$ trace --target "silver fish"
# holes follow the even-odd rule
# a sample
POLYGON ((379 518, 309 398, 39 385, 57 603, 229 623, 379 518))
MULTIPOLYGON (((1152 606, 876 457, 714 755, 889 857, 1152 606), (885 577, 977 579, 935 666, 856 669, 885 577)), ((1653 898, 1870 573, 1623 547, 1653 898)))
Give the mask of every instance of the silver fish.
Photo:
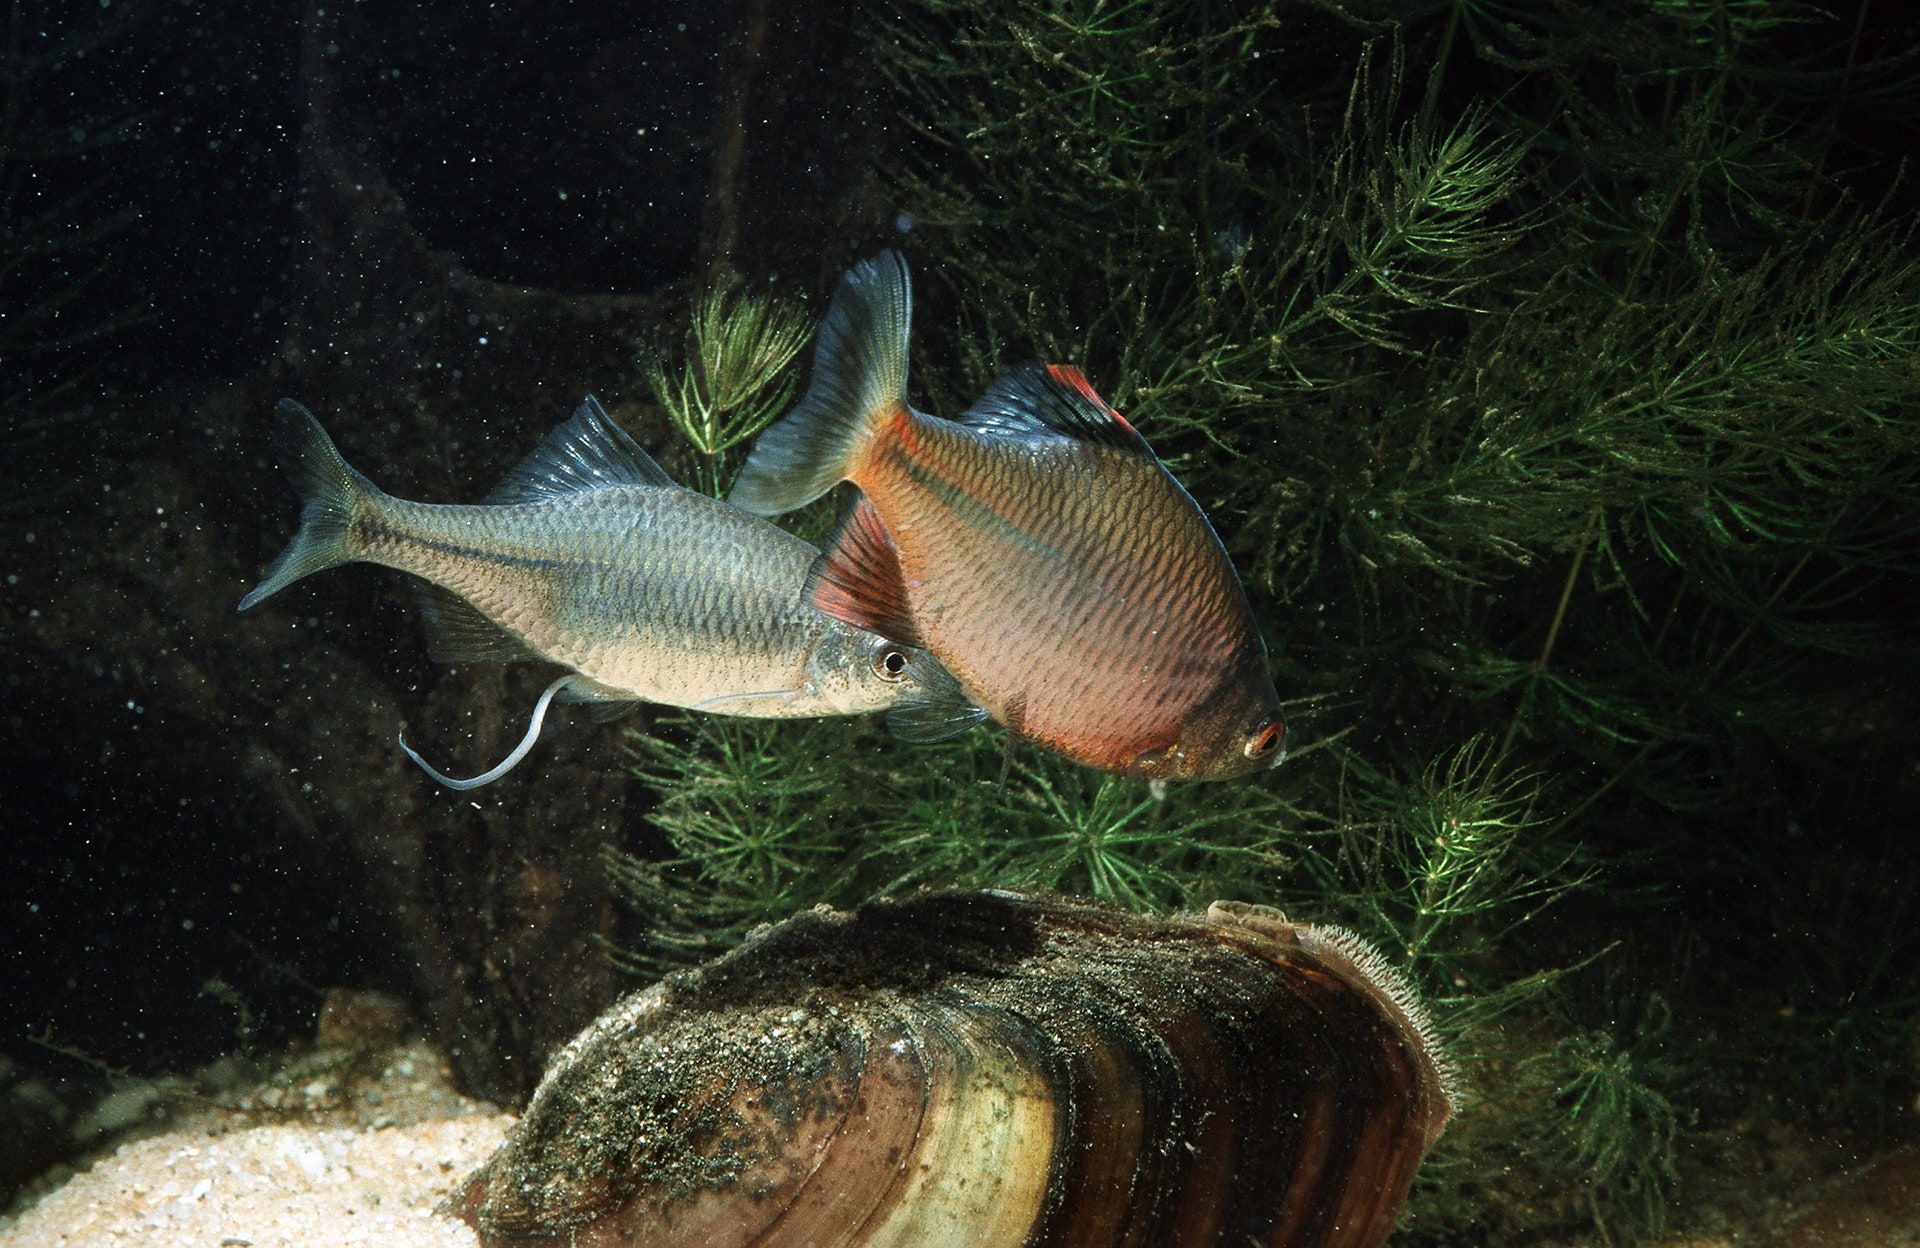
POLYGON ((401 743, 414 760, 449 787, 470 788, 498 778, 525 756, 554 697, 600 703, 649 702, 740 716, 786 718, 888 711, 895 735, 927 742, 963 733, 981 718, 943 667, 924 652, 830 618, 806 601, 805 580, 819 552, 808 543, 754 516, 675 484, 590 397, 478 505, 428 505, 387 495, 346 463, 316 419, 301 405, 285 399, 276 407, 275 446, 303 503, 299 531, 238 609, 246 610, 304 576, 338 564, 366 561, 407 571, 429 583, 425 604, 433 657, 448 662, 538 660, 567 668, 543 693, 527 735, 511 757, 478 778, 454 782, 401 743))

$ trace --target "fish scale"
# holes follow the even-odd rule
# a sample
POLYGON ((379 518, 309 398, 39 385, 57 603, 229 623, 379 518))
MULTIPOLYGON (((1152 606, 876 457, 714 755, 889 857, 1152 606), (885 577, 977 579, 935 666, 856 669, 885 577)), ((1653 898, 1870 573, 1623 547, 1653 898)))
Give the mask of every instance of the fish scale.
POLYGON ((767 516, 802 505, 846 479, 862 491, 813 576, 812 602, 837 618, 924 645, 958 680, 967 698, 1017 734, 1090 766, 1152 778, 1223 778, 1277 763, 1284 729, 1261 638, 1232 564, 1205 517, 1125 419, 1105 403, 1075 368, 1029 364, 1002 377, 969 411, 950 421, 914 412, 905 396, 911 296, 904 261, 890 251, 849 271, 821 328, 809 392, 795 409, 762 434, 735 486, 732 502, 767 516))
POLYGON ((570 670, 544 693, 520 751, 480 780, 442 782, 463 788, 495 778, 525 754, 554 695, 603 702, 644 701, 757 717, 800 717, 888 710, 894 731, 914 741, 933 741, 962 732, 984 717, 937 662, 919 651, 828 616, 807 602, 806 585, 816 548, 769 523, 675 484, 590 399, 504 481, 486 504, 426 504, 392 497, 346 465, 315 419, 296 403, 281 403, 275 440, 303 502, 300 531, 240 608, 247 609, 305 575, 343 562, 372 562, 410 573, 435 586, 426 603, 436 657, 456 662, 520 658, 556 663, 570 670))
POLYGON ((449 506, 382 499, 379 537, 366 544, 361 558, 433 580, 454 590, 548 658, 579 669, 600 684, 655 702, 690 705, 711 696, 717 678, 736 688, 776 689, 792 682, 795 644, 818 630, 800 595, 814 550, 803 542, 740 532, 742 516, 713 512, 689 492, 682 498, 650 488, 610 487, 578 500, 517 506, 449 506), (672 543, 635 541, 636 533, 672 532, 672 543))
MULTIPOLYGON (((855 472, 869 496, 888 505, 899 534, 965 531, 967 540, 939 543, 909 540, 902 546, 901 569, 908 582, 925 586, 914 607, 926 616, 919 636, 935 654, 968 656, 947 661, 963 681, 979 670, 995 674, 992 689, 975 688, 981 704, 1000 719, 1023 695, 1027 702, 1021 732, 1045 745, 1084 737, 1092 751, 1139 746, 1141 739, 1086 731, 1085 718, 1096 703, 1101 717, 1129 725, 1148 719, 1171 723, 1191 713, 1212 694, 1211 683, 1187 682, 1182 669, 1196 670, 1203 679, 1232 658, 1239 639, 1219 625, 1239 591, 1237 581, 1192 556, 1197 518, 1155 490, 1157 466, 1102 448, 1073 447, 1077 474, 1049 464, 1041 478, 1064 477, 1072 488, 1034 489, 997 508, 980 500, 1004 492, 1010 479, 988 439, 963 429, 926 427, 916 430, 913 458, 897 445, 875 452, 855 472), (1006 630, 999 615, 977 609, 982 599, 1032 597, 1026 630, 1006 630), (1187 542, 1133 548, 1128 535, 1176 531, 1184 524, 1187 542), (1179 649, 1153 645, 1158 632, 1189 624, 1194 645, 1179 649), (1028 689, 1052 684, 1061 695, 1036 705, 1028 689), (1062 653, 1075 654, 1073 670, 1061 677, 1052 671, 1062 653), (1057 576, 1062 563, 1077 565, 1078 577, 1057 576), (949 498, 970 500, 971 507, 954 507, 949 498)), ((1100 760, 1121 769, 1131 759, 1108 755, 1100 760)))

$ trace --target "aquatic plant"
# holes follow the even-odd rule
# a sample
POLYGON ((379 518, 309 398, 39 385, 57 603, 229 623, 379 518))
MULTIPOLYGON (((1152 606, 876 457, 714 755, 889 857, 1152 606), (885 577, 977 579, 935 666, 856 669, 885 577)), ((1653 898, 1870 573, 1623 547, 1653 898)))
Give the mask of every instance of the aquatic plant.
POLYGON ((774 295, 743 295, 725 289, 708 293, 694 307, 683 359, 677 374, 670 371, 663 351, 643 358, 643 370, 656 400, 699 456, 692 487, 714 497, 725 496, 733 472, 726 453, 748 441, 789 405, 798 379, 788 367, 811 336, 811 325, 803 313, 774 295))
POLYGON ((769 722, 694 716, 626 735, 636 774, 655 788, 661 799, 648 820, 666 836, 669 852, 643 857, 609 847, 605 859, 613 882, 647 919, 644 937, 621 956, 638 968, 655 971, 693 963, 732 946, 751 926, 784 918, 801 895, 811 904, 844 900, 849 892, 842 877, 847 838, 817 811, 829 781, 817 759, 830 724, 808 720, 787 734, 769 722))
POLYGON ((232 1013, 233 1017, 232 1029, 235 1046, 244 1055, 252 1052, 260 1030, 260 1020, 252 1004, 240 990, 217 975, 204 980, 199 995, 211 999, 232 1013))
MULTIPOLYGON (((1430 0, 1240 4, 914 0, 874 44, 916 144, 886 189, 912 217, 916 277, 947 289, 956 324, 916 335, 915 400, 956 413, 1000 370, 1030 355, 1077 363, 1141 430, 1208 513, 1248 582, 1299 746, 1281 769, 1248 782, 1162 792, 1069 768, 990 733, 912 752, 847 725, 760 727, 732 753, 698 720, 637 741, 667 847, 640 847, 636 898, 653 931, 698 931, 700 951, 786 909, 930 883, 1062 888, 1153 910, 1242 896, 1357 928, 1422 984, 1465 1071, 1470 1103, 1423 1173, 1412 1210, 1417 1235, 1569 1232, 1628 1240, 1659 1226, 1672 1200, 1673 1156, 1725 1047, 1674 1038, 1710 1010, 1606 978, 1650 943, 1687 939, 1628 919, 1648 901, 1714 897, 1714 848, 1737 842, 1784 860, 1781 777, 1839 777, 1847 761, 1811 729, 1849 721, 1849 701, 1915 638, 1877 606, 1915 566, 1920 428, 1920 265, 1903 185, 1837 139, 1843 114, 1916 117, 1914 88, 1813 9, 1673 0, 1587 9, 1430 0), (751 887, 718 871, 731 853, 702 848, 695 815, 733 830, 790 825, 795 847, 766 855, 751 887), (1487 1158, 1519 1159, 1541 1185, 1578 1195, 1517 1226, 1487 1195, 1487 1158), (1597 980, 1615 984, 1611 1021, 1568 1009, 1597 980), (765 775, 755 755, 806 762, 765 775), (701 779, 722 759, 731 789, 701 779)), ((1884 1086, 1887 1036, 1910 1014, 1911 977, 1874 971, 1850 997, 1826 968, 1792 970, 1819 1018, 1746 1027, 1743 1062, 1864 1036, 1850 1085, 1884 1086)), ((1701 976, 1722 991, 1746 972, 1728 959, 1701 976)))
POLYGON ((1293 814, 1273 803, 1263 819, 1218 810, 1200 793, 1181 788, 1157 797, 1146 786, 1091 771, 1025 746, 1007 758, 1000 734, 981 732, 935 746, 909 748, 888 739, 878 725, 822 720, 785 724, 690 716, 627 735, 636 772, 660 797, 648 820, 666 839, 665 850, 647 854, 610 849, 607 864, 618 887, 646 919, 645 936, 623 955, 638 967, 657 971, 691 963, 733 945, 747 929, 816 903, 848 906, 921 887, 986 887, 1061 891, 1155 912, 1204 906, 1215 899, 1260 899, 1285 860, 1271 827, 1293 814))
POLYGON ((1679 1073, 1673 1063, 1660 1056, 1660 1043, 1671 1015, 1662 997, 1645 997, 1644 1015, 1624 1039, 1610 1029, 1573 1030, 1552 1046, 1521 1061, 1517 1073, 1520 1084, 1537 1083, 1555 1112, 1541 1124, 1547 1130, 1532 1143, 1582 1179, 1584 1201, 1603 1237, 1615 1214, 1630 1229, 1659 1230, 1666 1224, 1666 1198, 1675 1179, 1675 1148, 1680 1116, 1659 1085, 1673 1085, 1679 1073))

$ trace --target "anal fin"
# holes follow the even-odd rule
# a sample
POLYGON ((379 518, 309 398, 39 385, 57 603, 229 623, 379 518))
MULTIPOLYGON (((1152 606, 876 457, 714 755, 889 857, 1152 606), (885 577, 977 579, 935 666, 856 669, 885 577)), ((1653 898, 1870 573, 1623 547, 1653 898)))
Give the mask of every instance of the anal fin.
POLYGON ((895 542, 869 499, 861 493, 842 518, 840 526, 809 574, 807 592, 814 605, 829 616, 908 646, 925 648, 911 608, 895 542))
POLYGON ((417 585, 416 601, 426 630, 429 657, 438 662, 453 664, 492 662, 547 661, 545 657, 491 619, 471 603, 453 591, 428 582, 417 585))

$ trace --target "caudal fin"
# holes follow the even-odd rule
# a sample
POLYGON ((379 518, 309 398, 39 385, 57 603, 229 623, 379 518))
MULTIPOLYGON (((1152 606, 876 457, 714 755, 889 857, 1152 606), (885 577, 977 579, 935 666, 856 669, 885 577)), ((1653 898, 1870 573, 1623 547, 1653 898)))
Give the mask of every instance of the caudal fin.
POLYGON ((773 515, 797 508, 825 493, 848 475, 864 433, 878 415, 905 407, 910 325, 910 283, 904 259, 891 249, 853 267, 843 278, 819 333, 810 388, 798 406, 760 436, 730 495, 730 503, 754 514, 773 515))
POLYGON ((242 599, 237 610, 244 611, 306 575, 359 558, 348 546, 348 528, 358 505, 379 498, 379 491, 361 474, 348 466, 314 416, 298 403, 283 398, 276 407, 273 435, 274 448, 290 481, 303 503, 298 532, 270 567, 262 583, 242 599))

